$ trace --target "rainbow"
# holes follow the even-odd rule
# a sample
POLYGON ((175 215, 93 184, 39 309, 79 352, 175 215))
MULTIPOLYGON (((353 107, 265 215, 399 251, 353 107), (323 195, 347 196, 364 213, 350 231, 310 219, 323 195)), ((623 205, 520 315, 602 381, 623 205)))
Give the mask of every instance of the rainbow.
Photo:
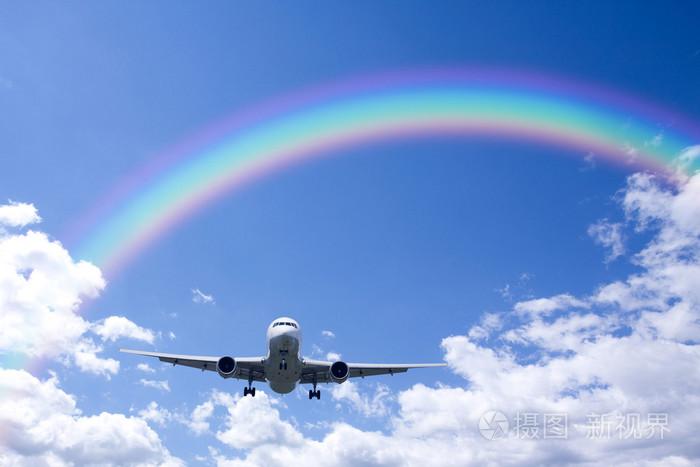
MULTIPOLYGON (((124 267, 148 246, 204 207, 256 179, 310 159, 331 156, 343 149, 389 140, 403 140, 424 137, 486 137, 515 139, 558 146, 582 156, 592 153, 620 165, 658 169, 668 168, 686 149, 700 142, 700 127, 650 104, 612 92, 556 78, 511 70, 430 70, 417 72, 388 73, 319 87, 264 104, 219 123, 157 158, 123 181, 75 225, 85 229, 74 251, 77 257, 93 262, 109 276, 124 267)), ((687 170, 696 171, 698 161, 694 162, 687 170)))

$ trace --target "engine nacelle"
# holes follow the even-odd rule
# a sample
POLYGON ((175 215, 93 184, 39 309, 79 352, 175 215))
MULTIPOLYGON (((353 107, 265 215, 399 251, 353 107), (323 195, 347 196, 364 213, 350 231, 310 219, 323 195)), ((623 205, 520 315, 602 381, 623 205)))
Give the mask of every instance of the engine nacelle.
POLYGON ((340 383, 345 382, 348 378, 350 374, 350 369, 346 362, 341 361, 337 361, 332 364, 331 365, 329 370, 330 378, 333 382, 340 383))
POLYGON ((236 362, 232 357, 228 356, 223 356, 217 361, 217 365, 216 367, 217 371, 221 377, 225 378, 229 378, 233 376, 236 368, 236 362))

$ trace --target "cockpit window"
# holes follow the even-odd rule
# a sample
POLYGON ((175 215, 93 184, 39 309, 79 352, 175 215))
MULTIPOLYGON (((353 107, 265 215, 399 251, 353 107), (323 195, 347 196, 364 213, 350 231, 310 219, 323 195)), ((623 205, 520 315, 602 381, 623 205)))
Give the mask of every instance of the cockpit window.
POLYGON ((294 327, 295 329, 298 328, 296 323, 288 322, 276 322, 274 323, 273 323, 272 327, 283 325, 294 327))

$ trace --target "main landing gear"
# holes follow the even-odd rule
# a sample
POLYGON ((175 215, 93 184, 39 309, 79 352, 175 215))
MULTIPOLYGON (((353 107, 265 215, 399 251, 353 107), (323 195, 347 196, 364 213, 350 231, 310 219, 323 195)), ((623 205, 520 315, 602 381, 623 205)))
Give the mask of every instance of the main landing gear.
POLYGON ((255 388, 251 387, 252 385, 253 377, 252 372, 249 376, 248 384, 248 388, 244 388, 244 397, 248 396, 249 394, 253 397, 255 397, 255 388))
POLYGON ((313 389, 311 390, 309 390, 309 400, 313 399, 315 397, 318 399, 316 400, 320 400, 320 390, 316 390, 316 384, 314 381, 313 385, 313 389))

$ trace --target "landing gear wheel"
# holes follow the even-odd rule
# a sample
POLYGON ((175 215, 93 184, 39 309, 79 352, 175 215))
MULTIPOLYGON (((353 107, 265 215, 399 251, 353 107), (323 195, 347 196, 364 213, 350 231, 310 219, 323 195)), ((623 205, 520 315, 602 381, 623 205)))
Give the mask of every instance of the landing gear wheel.
POLYGON ((244 397, 248 396, 249 394, 253 397, 255 397, 255 388, 244 388, 244 397))
POLYGON ((314 391, 316 390, 309 390, 309 400, 313 399, 315 397, 318 399, 316 400, 320 400, 320 390, 314 391))

